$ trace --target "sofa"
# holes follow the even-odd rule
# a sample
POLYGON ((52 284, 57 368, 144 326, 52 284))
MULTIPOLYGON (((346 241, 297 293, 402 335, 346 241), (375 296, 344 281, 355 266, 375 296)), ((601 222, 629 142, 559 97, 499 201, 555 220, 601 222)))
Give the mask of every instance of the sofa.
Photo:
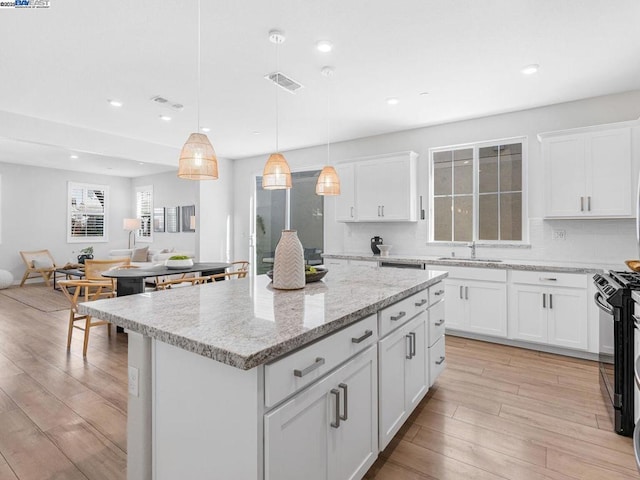
MULTIPOLYGON (((178 255, 188 256, 190 258, 195 258, 195 253, 188 251, 178 251, 172 248, 158 249, 151 248, 150 246, 145 246, 132 249, 114 249, 109 251, 108 255, 109 259, 130 258, 132 266, 146 268, 163 265, 171 256, 178 255)), ((180 278, 183 274, 172 275, 156 277, 149 277, 145 282, 154 284, 158 281, 163 281, 175 278, 180 278)))

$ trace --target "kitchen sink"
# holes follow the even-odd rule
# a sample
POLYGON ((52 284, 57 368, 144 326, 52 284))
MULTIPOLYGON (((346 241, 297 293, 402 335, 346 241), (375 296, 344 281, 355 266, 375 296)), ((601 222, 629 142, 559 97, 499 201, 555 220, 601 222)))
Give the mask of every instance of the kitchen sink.
POLYGON ((441 257, 437 259, 440 260, 461 261, 483 262, 489 262, 498 263, 503 261, 499 259, 497 259, 477 258, 465 257, 441 257))

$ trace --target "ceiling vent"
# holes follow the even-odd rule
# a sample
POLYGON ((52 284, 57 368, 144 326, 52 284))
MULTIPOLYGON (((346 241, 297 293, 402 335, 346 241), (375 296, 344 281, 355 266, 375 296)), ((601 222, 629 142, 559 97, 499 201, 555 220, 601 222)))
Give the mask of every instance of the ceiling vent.
POLYGON ((175 111, 183 111, 184 105, 170 100, 161 96, 157 95, 152 97, 151 96, 151 101, 157 104, 171 109, 175 111))
POLYGON ((300 89, 304 87, 299 83, 281 72, 275 72, 267 75, 266 74, 264 78, 274 83, 285 90, 291 93, 296 93, 300 89))

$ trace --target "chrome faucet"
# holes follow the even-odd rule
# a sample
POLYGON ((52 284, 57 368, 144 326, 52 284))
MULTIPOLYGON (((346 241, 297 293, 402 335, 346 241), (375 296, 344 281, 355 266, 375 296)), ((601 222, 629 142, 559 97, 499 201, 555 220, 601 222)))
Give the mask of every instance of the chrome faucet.
POLYGON ((476 244, 474 240, 467 245, 471 250, 471 258, 474 259, 476 258, 476 244))

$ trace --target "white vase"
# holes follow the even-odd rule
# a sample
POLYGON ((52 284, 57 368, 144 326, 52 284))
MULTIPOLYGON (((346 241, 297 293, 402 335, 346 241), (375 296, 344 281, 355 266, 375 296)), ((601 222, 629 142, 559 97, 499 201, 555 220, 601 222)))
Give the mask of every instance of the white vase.
POLYGON ((297 236, 297 231, 293 230, 283 230, 281 238, 276 247, 274 260, 273 287, 277 289, 293 290, 305 287, 305 265, 303 248, 297 236))

